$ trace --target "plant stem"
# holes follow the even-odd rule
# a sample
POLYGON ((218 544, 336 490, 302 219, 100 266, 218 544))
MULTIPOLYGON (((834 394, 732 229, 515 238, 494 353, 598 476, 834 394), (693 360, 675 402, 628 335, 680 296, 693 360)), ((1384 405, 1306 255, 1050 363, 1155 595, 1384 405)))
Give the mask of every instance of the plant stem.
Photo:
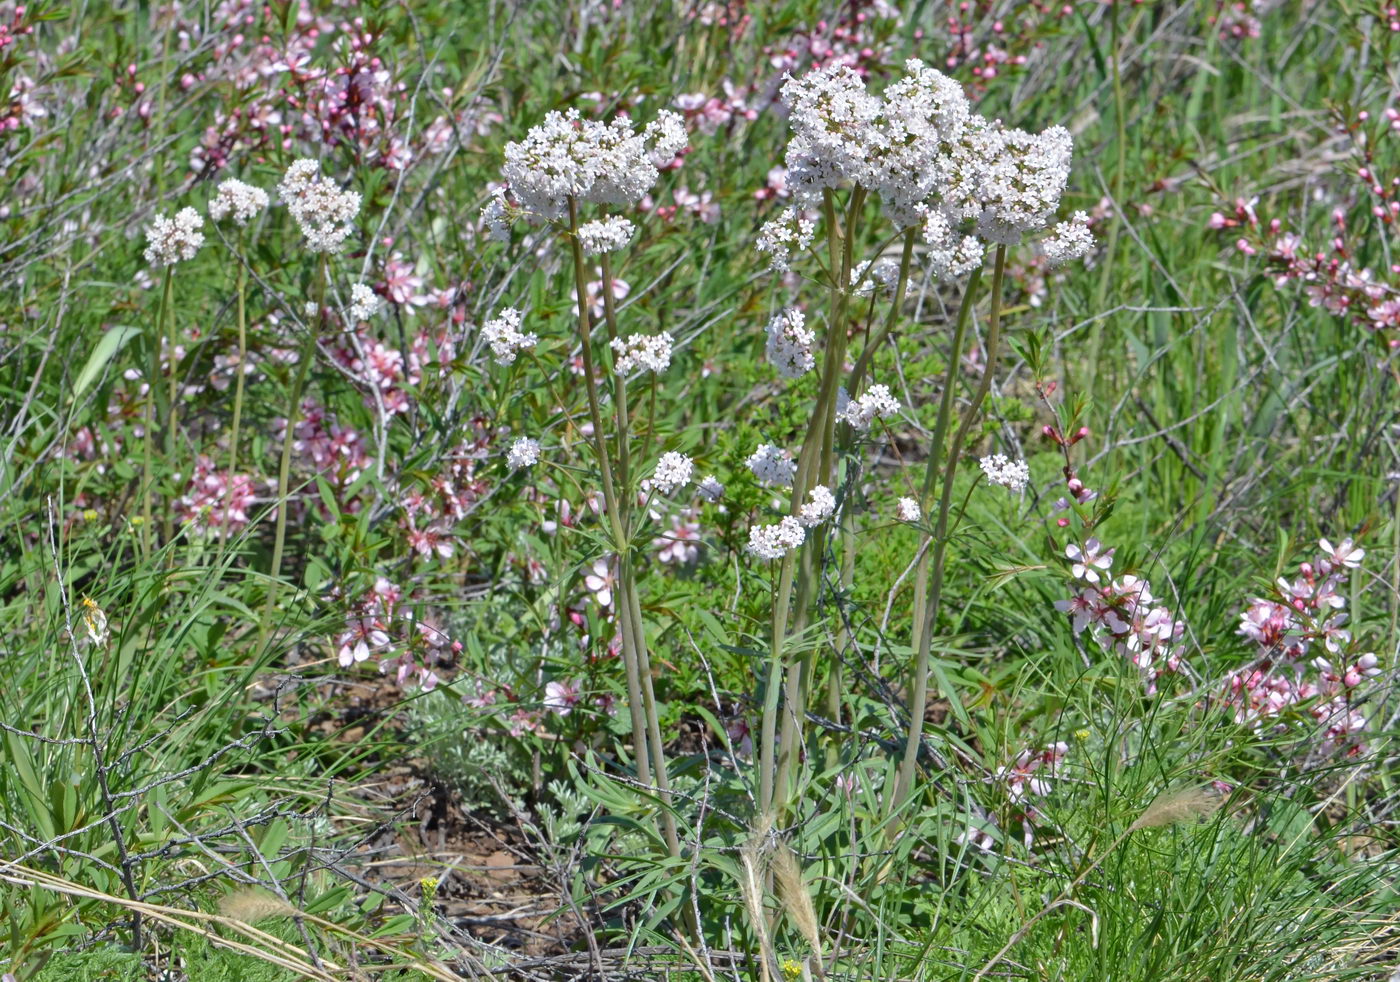
MULTIPOLYGON (((905 233, 896 288, 885 323, 879 332, 869 337, 853 367, 848 388, 851 398, 857 398, 862 390, 865 373, 884 339, 891 334, 898 321, 909 279, 917 229, 911 226, 905 233)), ((847 597, 853 585, 855 562, 855 519, 853 500, 856 491, 855 482, 858 473, 852 465, 843 483, 846 488, 840 514, 840 593, 847 597)), ((839 722, 841 713, 841 657, 849 641, 846 617, 842 614, 838 626, 834 647, 835 655, 828 676, 826 711, 829 719, 839 722)), ((848 452, 853 444, 852 434, 848 434, 841 440, 841 449, 848 452)))
MULTIPOLYGON (((626 530, 622 522, 622 512, 606 442, 592 352, 590 312, 586 289, 587 275, 581 244, 578 238, 578 207, 572 196, 569 200, 569 228, 577 295, 579 334, 590 419, 593 429, 593 442, 603 489, 605 512, 613 534, 613 548, 619 559, 619 587, 617 601, 624 665, 627 679, 629 711, 638 780, 650 785, 652 777, 649 747, 650 737, 646 719, 635 631, 631 623, 632 611, 627 585, 621 578, 625 564, 624 555, 630 546, 626 530)), ((611 294, 611 283, 604 283, 604 294, 611 294)))
MULTIPOLYGON (((652 675, 635 571, 632 561, 631 542, 632 487, 629 448, 629 407, 624 374, 615 370, 612 374, 614 385, 614 403, 621 491, 620 518, 624 539, 620 553, 619 575, 630 624, 626 631, 632 636, 645 720, 645 730, 641 737, 650 743, 652 775, 662 800, 662 819, 663 833, 672 856, 680 856, 679 841, 672 812, 669 782, 655 699, 652 675)), ((605 318, 611 341, 618 337, 609 253, 603 252, 600 257, 605 318)), ((581 263, 581 253, 576 259, 581 263)))
POLYGON ((167 265, 164 272, 161 299, 154 328, 148 335, 148 352, 146 421, 143 444, 143 462, 142 545, 143 557, 149 556, 153 548, 153 485, 154 481, 153 446, 158 417, 159 380, 161 365, 161 343, 165 320, 172 293, 173 268, 167 265))
MULTIPOLYGON (((167 468, 174 468, 178 461, 179 376, 178 337, 173 307, 173 275, 166 276, 161 306, 164 313, 169 369, 167 384, 167 398, 168 408, 164 431, 165 461, 167 468)), ((162 523, 164 541, 171 541, 173 534, 173 517, 170 509, 165 509, 162 523)), ((171 273, 173 267, 167 267, 167 274, 171 273)))
POLYGON ((246 264, 242 249, 243 235, 240 230, 238 237, 239 266, 236 290, 236 313, 238 337, 238 359, 236 373, 234 399, 230 432, 229 465, 230 479, 237 472, 241 418, 244 397, 247 348, 246 325, 246 264))
MULTIPOLYGON (((999 246, 996 252, 991 295, 991 306, 982 379, 963 415, 947 453, 940 490, 937 522, 933 535, 931 560, 926 548, 920 562, 920 577, 916 584, 914 621, 916 658, 911 685, 908 737, 894 793, 889 800, 890 814, 902 807, 911 791, 920 748, 927 704, 931 638, 939 611, 948 536, 948 522, 955 476, 963 444, 990 387, 999 347, 1002 288, 1006 259, 1006 246, 999 246), (920 586, 931 577, 932 582, 926 593, 920 586)), ((948 378, 925 479, 922 507, 926 507, 937 467, 939 448, 949 420, 953 385, 973 292, 978 282, 975 274, 969 282, 960 311, 954 352, 948 368, 948 378)))
MULTIPOLYGON (((242 407, 244 396, 247 349, 246 328, 246 262, 243 253, 243 233, 240 228, 237 240, 237 255, 239 264, 236 291, 236 315, 238 338, 238 356, 236 368, 235 390, 229 439, 228 481, 233 482, 237 473, 242 407)), ((219 557, 221 562, 227 545, 229 529, 226 513, 221 524, 219 557)))
MULTIPOLYGON (((848 341, 849 287, 859 215, 867 195, 863 188, 854 187, 847 205, 844 227, 837 225, 834 197, 828 192, 824 198, 832 279, 830 286, 827 339, 819 399, 801 449, 791 503, 791 514, 798 514, 809 490, 818 484, 830 486, 834 459, 835 410, 848 341)), ((789 794, 793 769, 801 741, 817 648, 809 645, 798 660, 788 666, 777 765, 775 804, 780 816, 789 794)), ((800 635, 806 628, 810 610, 820 591, 820 569, 825 556, 828 526, 824 523, 812 529, 798 555, 798 581, 791 625, 784 630, 790 636, 800 635)))
POLYGON ((307 336, 302 346, 294 376, 279 464, 277 511, 273 551, 269 572, 268 590, 260 626, 258 648, 262 648, 269 630, 278 589, 278 583, 284 551, 287 517, 290 506, 290 465, 296 427, 299 421, 303 387, 317 349, 317 336, 320 328, 326 283, 326 260, 323 256, 318 260, 316 290, 316 313, 308 327, 307 336))

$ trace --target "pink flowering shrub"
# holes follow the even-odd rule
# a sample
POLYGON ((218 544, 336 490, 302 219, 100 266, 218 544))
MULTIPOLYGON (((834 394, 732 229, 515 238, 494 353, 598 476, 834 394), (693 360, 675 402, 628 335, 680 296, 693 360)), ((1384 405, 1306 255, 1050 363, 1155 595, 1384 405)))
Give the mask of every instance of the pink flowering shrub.
POLYGON ((1359 569, 1366 553, 1348 538, 1335 545, 1322 538, 1317 558, 1299 565, 1295 579, 1278 578, 1265 596, 1255 596, 1240 617, 1239 633, 1256 647, 1250 664, 1228 675, 1222 698, 1238 723, 1250 725, 1260 732, 1291 726, 1290 720, 1310 719, 1316 730, 1318 752, 1357 756, 1365 752, 1362 734, 1367 726, 1365 681, 1380 674, 1379 660, 1373 652, 1362 652, 1347 625, 1346 600, 1342 593, 1352 571, 1359 569))

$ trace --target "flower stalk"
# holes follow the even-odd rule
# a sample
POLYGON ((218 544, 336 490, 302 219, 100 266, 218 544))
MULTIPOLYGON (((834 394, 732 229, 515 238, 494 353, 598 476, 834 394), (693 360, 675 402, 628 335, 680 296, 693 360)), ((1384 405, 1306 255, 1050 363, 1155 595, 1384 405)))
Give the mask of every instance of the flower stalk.
POLYGON ((995 255, 985 362, 982 378, 962 416, 944 459, 941 452, 951 416, 953 384, 979 277, 975 272, 970 279, 960 308, 948 373, 924 480, 921 508, 926 512, 941 459, 943 464, 935 529, 923 537, 915 585, 913 621, 915 660, 909 686, 909 729, 894 792, 887 801, 891 815, 902 807, 911 792, 921 743, 928 697, 928 681, 932 635, 940 608, 954 481, 963 445, 989 389, 999 347, 1003 281, 1006 263, 1006 246, 998 246, 995 255))
MULTIPOLYGON (((578 201, 571 196, 568 202, 569 233, 578 299, 579 334, 595 449, 604 489, 604 502, 618 560, 618 620, 621 636, 638 776, 643 783, 654 783, 662 800, 662 828, 671 855, 679 855, 679 840, 670 806, 670 790, 635 571, 631 540, 631 465, 629 449, 629 406, 624 372, 613 371, 613 419, 616 435, 618 466, 615 474, 608 448, 592 353, 591 314, 586 292, 587 274, 579 231, 578 201)), ((610 341, 619 338, 608 253, 601 256, 604 317, 610 341)))
POLYGON ((290 467, 296 427, 300 418, 302 394, 311 363, 317 351, 317 338, 323 314, 327 275, 326 261, 323 255, 318 259, 315 292, 316 313, 310 324, 298 358, 291 391, 279 463, 277 505, 274 544, 269 570, 269 581, 259 633, 259 649, 264 644, 272 619, 284 551, 288 511, 290 507, 290 467))

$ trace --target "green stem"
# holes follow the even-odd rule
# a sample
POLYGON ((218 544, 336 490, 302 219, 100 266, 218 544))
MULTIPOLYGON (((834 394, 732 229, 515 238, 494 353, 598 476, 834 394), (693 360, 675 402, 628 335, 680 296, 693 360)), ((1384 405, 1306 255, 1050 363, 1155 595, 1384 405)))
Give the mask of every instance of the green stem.
MULTIPOLYGON (((162 299, 169 365, 167 384, 167 400, 168 408, 164 432, 165 461, 167 468, 175 469, 178 463, 179 376, 178 336, 173 306, 173 276, 167 275, 162 299)), ((170 509, 164 509, 162 523, 164 541, 171 541, 173 534, 173 516, 170 509)), ((173 267, 167 267, 168 274, 173 267)))
POLYGON ((318 260, 316 290, 316 313, 308 327, 307 335, 300 352, 294 376, 279 464, 278 480, 277 511, 273 551, 269 571, 269 581, 259 633, 258 649, 262 648, 270 628, 278 590, 278 584, 284 552, 287 518, 290 507, 290 466, 296 427, 300 418, 302 393, 309 370, 317 350, 317 336, 320 329, 327 274, 325 257, 318 260))
POLYGON ((153 330, 148 335, 148 351, 146 421, 143 443, 143 458, 142 547, 143 557, 149 556, 154 546, 153 508, 154 486, 153 447, 159 414, 161 359, 161 342, 167 311, 172 294, 173 267, 165 266, 161 297, 153 330))
MULTIPOLYGON (((919 563, 923 581, 931 577, 932 582, 926 592, 916 583, 914 622, 916 659, 910 687, 909 728, 905 750, 894 793, 888 801, 890 815, 902 807, 911 791, 921 743, 928 693, 928 680, 932 634, 939 611, 948 537, 948 522, 955 476, 963 444, 990 387, 999 347, 1003 280, 1006 261, 1006 246, 999 246, 996 251, 986 353, 982 378, 962 417, 947 454, 940 491, 937 523, 933 535, 931 560, 926 547, 919 563)), ((969 282, 960 311, 955 348, 948 370, 948 379, 926 474, 922 506, 926 505, 936 470, 939 448, 949 420, 952 390, 973 290, 977 279, 975 275, 969 282)))
MULTIPOLYGON (((810 489, 818 484, 830 487, 833 468, 836 404, 848 342, 849 288, 859 216, 867 193, 858 186, 851 191, 843 227, 837 226, 835 203, 829 191, 824 199, 828 232, 828 250, 834 276, 830 285, 827 339, 820 398, 802 447, 791 504, 791 513, 798 514, 810 489)), ((777 767, 775 802, 779 816, 784 811, 792 784, 791 779, 802 737, 817 648, 808 646, 799 660, 788 666, 777 767)), ((797 588, 788 635, 797 635, 806 629, 811 609, 820 590, 820 569, 824 559, 828 528, 825 522, 810 531, 799 554, 797 588)))
MULTIPOLYGON (((228 480, 232 482, 237 474, 241 419, 245 385, 245 366, 247 355, 246 320, 246 264, 243 252, 243 232, 240 228, 237 239, 237 258, 239 263, 236 290, 236 317, 238 337, 238 357, 236 366, 235 389, 229 440, 228 480)), ((222 564, 229 533, 229 524, 225 513, 220 532, 219 564, 222 564)))
MULTIPOLYGON (((852 370, 849 386, 850 397, 856 398, 861 392, 865 373, 884 339, 890 335, 898 322, 910 274, 917 229, 911 226, 905 233, 896 288, 885 323, 879 331, 868 339, 852 370)), ((853 498, 856 492, 855 470, 847 470, 845 498, 842 507, 840 527, 840 590, 843 596, 848 596, 853 585, 855 564, 855 517, 853 498)), ((826 710, 829 719, 839 722, 842 708, 841 656, 850 640, 844 613, 838 625, 834 648, 836 655, 828 675, 826 710)), ((848 433, 841 442, 841 449, 850 450, 853 444, 852 435, 848 433)), ((836 762, 830 751, 836 751, 834 743, 829 752, 829 765, 836 762)))
MULTIPOLYGON (((618 557, 619 589, 616 596, 619 629, 622 636, 622 651, 628 689, 628 705, 638 780, 650 785, 652 776, 649 746, 650 738, 647 725, 635 631, 632 624, 631 605, 626 582, 621 580, 624 567, 631 568, 624 560, 630 545, 624 524, 605 435, 593 359, 590 314, 586 288, 587 272, 578 235, 578 205, 572 196, 569 200, 569 236, 575 273, 579 334, 590 419, 593 429, 593 443, 603 490, 605 516, 612 530, 614 551, 618 557)), ((603 285, 605 297, 611 293, 611 283, 603 285)))
MULTIPOLYGON (((641 692, 645 729, 642 738, 648 741, 652 774, 662 801, 662 821, 663 833, 672 856, 680 856, 679 840, 671 807, 670 789, 663 743, 656 706, 652 675, 636 576, 631 553, 631 519, 633 508, 629 438, 630 415, 625 376, 613 368, 615 422, 616 426, 622 513, 620 517, 625 539, 621 553, 619 573, 629 626, 624 631, 632 637, 641 692)), ((600 254, 604 312, 610 340, 619 338, 617 325, 609 253, 600 254)))
POLYGON ((243 236, 240 230, 238 237, 238 248, 239 266, 237 282, 236 312, 238 339, 238 359, 236 371, 235 388, 229 443, 229 464, 230 480, 237 471, 238 464, 240 431, 245 385, 245 375, 247 352, 246 321, 246 266, 242 250, 243 236))

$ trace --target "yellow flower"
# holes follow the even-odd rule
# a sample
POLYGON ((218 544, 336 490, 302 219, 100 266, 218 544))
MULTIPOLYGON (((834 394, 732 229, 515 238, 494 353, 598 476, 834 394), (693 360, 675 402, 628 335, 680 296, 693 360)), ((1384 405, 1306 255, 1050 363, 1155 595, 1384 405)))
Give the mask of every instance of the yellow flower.
POLYGON ((801 963, 794 959, 789 958, 783 960, 779 966, 781 972, 784 978, 790 980, 795 980, 801 977, 803 973, 801 963))

